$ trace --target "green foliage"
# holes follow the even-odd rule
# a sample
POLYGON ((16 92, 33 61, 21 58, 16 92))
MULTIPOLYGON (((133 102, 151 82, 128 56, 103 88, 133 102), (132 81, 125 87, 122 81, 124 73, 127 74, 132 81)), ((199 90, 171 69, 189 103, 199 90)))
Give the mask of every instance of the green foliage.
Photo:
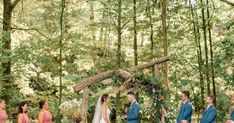
MULTIPOLYGON (((97 97, 121 84, 125 83, 131 88, 140 89, 140 103, 142 103, 149 98, 153 100, 152 106, 156 108, 147 107, 142 110, 142 119, 152 119, 157 122, 162 107, 165 107, 167 111, 167 123, 175 121, 180 102, 177 92, 181 90, 191 90, 192 95, 191 100, 195 111, 202 110, 201 103, 199 72, 199 67, 197 61, 197 48, 194 38, 192 21, 196 20, 200 29, 200 36, 202 33, 201 9, 209 8, 212 12, 211 22, 214 58, 215 81, 217 85, 217 98, 218 120, 222 121, 226 119, 228 114, 227 109, 222 105, 228 105, 228 95, 233 92, 234 80, 233 72, 234 34, 233 8, 226 6, 220 2, 218 2, 208 5, 194 4, 195 18, 191 17, 189 5, 184 1, 175 0, 173 1, 168 1, 168 28, 169 54, 170 58, 169 65, 169 76, 170 94, 160 87, 162 79, 153 79, 153 76, 139 72, 134 75, 133 79, 127 80, 114 77, 113 81, 118 83, 108 87, 105 85, 99 84, 89 87, 91 88, 89 104, 89 119, 91 119, 97 97), (160 94, 166 99, 160 102, 160 94), (142 81, 142 83, 135 83, 136 80, 142 81)), ((2 45, 4 39, 10 35, 1 31, 0 65, 5 61, 10 59, 12 63, 12 79, 15 91, 10 89, 1 91, 0 95, 7 95, 13 98, 7 106, 10 111, 16 112, 14 108, 18 102, 26 100, 31 103, 30 107, 31 117, 35 119, 38 111, 37 103, 41 99, 48 99, 50 104, 50 109, 55 115, 58 114, 59 70, 59 34, 60 0, 25 0, 15 8, 12 20, 12 27, 17 28, 12 30, 12 50, 5 52, 13 54, 9 57, 2 54, 3 50, 2 45)), ((116 22, 117 24, 118 6, 116 0, 95 0, 89 1, 73 0, 66 2, 64 20, 64 38, 62 46, 63 73, 62 77, 63 81, 63 96, 62 101, 66 102, 74 98, 81 99, 83 93, 75 94, 72 87, 83 79, 97 74, 104 71, 118 68, 116 55, 117 35, 116 22), (90 2, 93 2, 94 14, 94 23, 90 22, 91 6, 90 2)), ((140 64, 145 63, 163 56, 162 26, 161 21, 161 1, 157 0, 141 0, 137 2, 137 17, 138 59, 140 64), (151 26, 153 33, 153 46, 150 40, 151 30, 151 26)), ((133 48, 133 25, 132 21, 133 13, 132 1, 126 0, 122 0, 122 26, 122 44, 121 59, 123 69, 128 68, 134 65, 133 48)), ((160 66, 160 76, 163 76, 163 66, 160 66)), ((0 76, 1 90, 3 90, 2 85, 2 76, 0 76)), ((204 60, 204 47, 202 49, 202 57, 204 60)), ((200 40, 203 47, 203 35, 200 40)), ((121 97, 122 104, 126 98, 121 97)), ((113 94, 112 103, 115 103, 113 94)), ((206 88, 206 84, 201 85, 206 88)), ((0 10, 3 10, 2 5, 0 10)), ((3 5, 2 0, 0 4, 3 5)), ((2 72, 2 65, 0 69, 2 72)), ((205 73, 203 69, 202 74, 205 73)))

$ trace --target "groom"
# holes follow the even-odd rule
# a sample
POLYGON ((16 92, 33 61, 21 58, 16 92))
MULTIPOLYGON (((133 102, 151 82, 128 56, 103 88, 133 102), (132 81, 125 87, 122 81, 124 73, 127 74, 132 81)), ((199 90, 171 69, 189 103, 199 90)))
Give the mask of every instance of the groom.
POLYGON ((138 102, 136 100, 135 94, 131 91, 127 93, 127 96, 128 100, 131 104, 127 112, 127 115, 124 117, 127 119, 127 123, 139 123, 139 114, 140 108, 138 102))

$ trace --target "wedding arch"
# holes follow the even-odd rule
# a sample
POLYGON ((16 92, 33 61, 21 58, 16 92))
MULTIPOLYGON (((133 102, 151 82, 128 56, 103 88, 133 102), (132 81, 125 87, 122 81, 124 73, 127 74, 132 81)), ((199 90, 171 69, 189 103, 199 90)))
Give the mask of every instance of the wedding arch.
MULTIPOLYGON (((80 108, 81 122, 79 123, 86 123, 87 119, 88 100, 89 98, 89 88, 90 86, 98 83, 106 79, 112 78, 114 76, 118 76, 124 78, 131 78, 133 74, 134 73, 140 70, 146 69, 149 68, 153 68, 155 76, 159 78, 160 77, 159 66, 159 65, 168 61, 169 59, 169 57, 165 56, 158 59, 152 61, 145 64, 134 66, 125 70, 120 69, 118 70, 109 70, 105 72, 100 73, 85 79, 80 82, 73 87, 75 92, 81 92, 79 91, 83 90, 83 97, 82 102, 80 108)), ((168 89, 168 83, 166 83, 164 82, 162 86, 168 89)), ((122 85, 120 86, 124 86, 126 85, 122 85)), ((165 79, 167 79, 166 77, 165 79)))

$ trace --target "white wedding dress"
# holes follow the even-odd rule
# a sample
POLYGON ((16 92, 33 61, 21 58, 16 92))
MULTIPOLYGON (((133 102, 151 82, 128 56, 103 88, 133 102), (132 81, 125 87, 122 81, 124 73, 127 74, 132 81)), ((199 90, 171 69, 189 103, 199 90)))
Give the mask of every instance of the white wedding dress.
MULTIPOLYGON (((101 109, 101 97, 99 97, 96 107, 93 119, 92 123, 106 123, 104 119, 103 118, 102 112, 101 109)), ((107 108, 107 113, 106 111, 107 115, 108 120, 109 119, 111 112, 111 110, 107 108)))
MULTIPOLYGON (((109 109, 107 109, 107 118, 109 119, 111 112, 111 110, 109 109)), ((100 123, 106 123, 104 119, 103 118, 103 114, 102 117, 100 121, 100 123)))

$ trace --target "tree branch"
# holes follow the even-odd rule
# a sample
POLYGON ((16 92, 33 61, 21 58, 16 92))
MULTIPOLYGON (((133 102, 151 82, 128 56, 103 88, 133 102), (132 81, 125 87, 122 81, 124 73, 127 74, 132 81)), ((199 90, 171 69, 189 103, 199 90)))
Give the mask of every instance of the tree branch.
POLYGON ((132 18, 133 17, 129 18, 122 26, 121 29, 122 29, 129 23, 132 18))
MULTIPOLYGON (((50 40, 51 40, 51 39, 37 29, 35 28, 24 28, 18 27, 15 25, 13 23, 11 29, 20 30, 27 31, 31 30, 35 31, 44 37, 50 40)), ((1 17, 0 19, 2 24, 3 24, 7 23, 5 22, 4 21, 1 17)))
POLYGON ((115 27, 118 28, 116 23, 110 13, 109 11, 109 15, 115 27))
POLYGON ((227 0, 221 0, 219 1, 225 2, 225 3, 230 5, 233 6, 234 6, 234 3, 227 0))
POLYGON ((20 30, 27 31, 31 31, 29 30, 34 31, 35 31, 39 34, 48 39, 51 40, 51 39, 37 29, 35 28, 23 28, 15 27, 11 27, 11 29, 20 30))
POLYGON ((21 0, 15 0, 11 5, 11 6, 12 11, 15 7, 20 1, 21 0))
MULTIPOLYGON (((122 26, 121 29, 122 29, 132 20, 133 16, 132 16, 130 17, 129 18, 122 26)), ((136 10, 137 11, 140 7, 137 7, 136 10)))

